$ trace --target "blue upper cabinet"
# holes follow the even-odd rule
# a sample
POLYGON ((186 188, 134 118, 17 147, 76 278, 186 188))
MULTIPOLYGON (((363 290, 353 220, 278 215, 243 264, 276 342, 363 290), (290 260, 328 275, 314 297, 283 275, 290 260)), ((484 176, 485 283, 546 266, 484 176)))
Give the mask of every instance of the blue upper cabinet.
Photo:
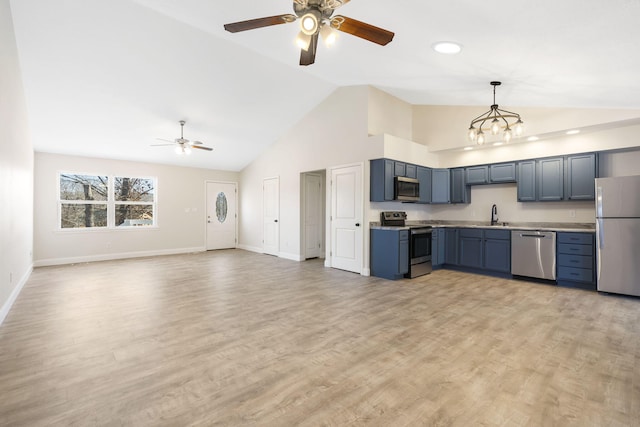
POLYGON ((516 167, 515 163, 502 163, 500 164, 493 164, 489 165, 489 182, 494 183, 501 183, 516 182, 516 167))
POLYGON ((561 156, 557 158, 553 158, 541 159, 537 161, 537 186, 538 190, 537 197, 537 201, 560 201, 564 199, 564 160, 561 156))
POLYGON ((432 170, 429 168, 418 166, 416 171, 419 184, 419 203, 431 203, 432 199, 432 170))
POLYGON ((370 161, 370 201, 375 202, 393 201, 394 197, 394 187, 395 165, 395 161, 387 159, 376 159, 370 161))
POLYGON ((517 197, 519 202, 528 202, 537 200, 536 183, 536 164, 535 160, 518 161, 517 168, 517 197))
POLYGON ((416 179, 417 177, 417 166, 412 164, 406 164, 405 167, 405 177, 416 179))
POLYGON ((595 200, 595 179, 597 176, 597 157, 595 153, 566 156, 566 200, 595 200))
POLYGON ((431 203, 434 204, 449 203, 451 195, 450 194, 450 169, 432 169, 432 186, 431 203))
POLYGON ((406 164, 403 162, 395 161, 394 164, 394 174, 395 176, 404 177, 406 176, 406 164))
POLYGON ((474 166, 465 168, 466 176, 466 185, 470 185, 487 184, 488 182, 488 169, 489 169, 487 165, 482 165, 480 166, 474 166))
POLYGON ((451 203, 470 203, 470 187, 466 186, 465 172, 465 168, 454 168, 450 169, 451 179, 451 203))

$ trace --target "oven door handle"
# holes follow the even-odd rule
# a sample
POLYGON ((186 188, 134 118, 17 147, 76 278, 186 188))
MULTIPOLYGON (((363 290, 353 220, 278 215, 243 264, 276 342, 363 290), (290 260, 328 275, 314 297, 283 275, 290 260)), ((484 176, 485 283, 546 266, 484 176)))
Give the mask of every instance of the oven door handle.
POLYGON ((410 229, 411 234, 432 234, 432 229, 430 228, 421 228, 417 229, 410 229))

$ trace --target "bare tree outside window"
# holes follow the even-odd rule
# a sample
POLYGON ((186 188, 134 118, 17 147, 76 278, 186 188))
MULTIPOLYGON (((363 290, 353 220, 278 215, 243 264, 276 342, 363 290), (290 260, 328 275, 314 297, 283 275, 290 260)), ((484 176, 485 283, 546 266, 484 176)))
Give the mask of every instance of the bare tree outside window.
POLYGON ((60 213, 60 228, 80 228, 115 227, 149 226, 154 225, 155 199, 155 178, 111 177, 100 175, 72 174, 59 174, 60 191, 59 195, 60 213))
POLYGON ((144 226, 153 225, 154 184, 154 180, 146 178, 137 178, 115 177, 114 184, 114 192, 116 201, 115 208, 115 226, 144 226))
POLYGON ((60 174, 60 200, 65 202, 61 203, 61 228, 82 228, 107 227, 108 176, 65 174, 60 174))

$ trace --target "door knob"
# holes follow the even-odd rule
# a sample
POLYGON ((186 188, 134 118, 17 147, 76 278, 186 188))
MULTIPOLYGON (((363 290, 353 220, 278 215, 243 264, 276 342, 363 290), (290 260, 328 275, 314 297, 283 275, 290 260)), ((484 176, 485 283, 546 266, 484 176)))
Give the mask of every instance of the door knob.
POLYGON ((279 220, 275 219, 274 222, 277 223, 278 221, 279 220))
POLYGON ((360 226, 360 223, 356 223, 355 226, 358 227, 360 226))

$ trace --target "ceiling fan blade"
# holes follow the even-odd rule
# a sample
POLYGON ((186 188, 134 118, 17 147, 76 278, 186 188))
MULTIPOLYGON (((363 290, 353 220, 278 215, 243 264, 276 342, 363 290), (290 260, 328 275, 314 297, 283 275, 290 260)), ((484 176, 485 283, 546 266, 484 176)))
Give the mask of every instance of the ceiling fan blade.
POLYGON ((202 145, 203 143, 199 141, 194 141, 190 142, 190 145, 202 145))
POLYGON ((309 46, 307 50, 301 49, 300 64, 302 66, 307 66, 313 64, 315 61, 316 52, 317 48, 319 34, 317 33, 311 36, 311 40, 309 46))
POLYGON ((203 150, 207 151, 211 151, 214 149, 212 148, 204 146, 196 145, 195 146, 191 146, 191 148, 203 150))
MULTIPOLYGON (((174 144, 177 143, 173 140, 169 140, 161 138, 156 138, 156 140, 162 141, 174 144)), ((161 144, 164 145, 166 144, 161 144)))
POLYGON ((384 46, 393 40, 395 34, 394 33, 378 27, 350 18, 339 15, 331 19, 331 26, 337 30, 348 33, 355 36, 384 46))
POLYGON ((275 16, 261 18, 249 20, 226 24, 224 26, 225 30, 233 33, 255 29, 270 26, 288 23, 295 21, 297 17, 291 14, 284 14, 275 16))
POLYGON ((167 143, 163 144, 150 144, 150 146, 168 146, 175 145, 175 143, 167 143))

